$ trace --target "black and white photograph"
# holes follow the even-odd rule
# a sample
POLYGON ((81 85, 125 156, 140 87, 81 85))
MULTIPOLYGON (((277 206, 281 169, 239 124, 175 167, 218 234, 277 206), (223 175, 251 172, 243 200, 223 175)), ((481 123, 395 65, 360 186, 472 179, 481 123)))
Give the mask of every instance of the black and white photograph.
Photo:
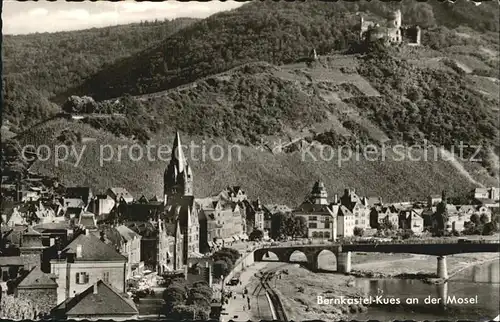
POLYGON ((22 1, 1 1, 2 40, 0 246, 0 320, 126 320, 247 322, 252 321, 434 321, 441 320, 500 321, 500 1, 448 0, 270 1, 22 1))

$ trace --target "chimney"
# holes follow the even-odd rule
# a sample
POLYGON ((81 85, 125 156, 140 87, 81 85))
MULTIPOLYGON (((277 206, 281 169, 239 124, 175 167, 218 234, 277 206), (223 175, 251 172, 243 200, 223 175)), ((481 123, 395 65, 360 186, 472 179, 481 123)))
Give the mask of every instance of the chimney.
POLYGON ((89 229, 85 229, 85 235, 88 236, 89 234, 89 229))
POLYGON ((94 283, 93 288, 93 294, 98 294, 97 283, 98 282, 94 283))
POLYGON ((82 245, 78 244, 76 250, 76 258, 81 258, 82 256, 82 245))
POLYGON ((338 194, 335 194, 334 197, 334 204, 338 204, 338 194))

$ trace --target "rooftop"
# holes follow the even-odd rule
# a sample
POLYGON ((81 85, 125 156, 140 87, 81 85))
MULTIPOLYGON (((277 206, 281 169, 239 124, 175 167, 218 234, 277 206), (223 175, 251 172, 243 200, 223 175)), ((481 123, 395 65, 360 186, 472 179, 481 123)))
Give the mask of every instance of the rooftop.
POLYGON ((138 311, 136 306, 130 298, 113 287, 100 280, 98 282, 76 296, 68 299, 57 306, 54 310, 62 311, 69 316, 103 316, 122 315, 126 316, 137 315, 138 311))
POLYGON ((116 251, 112 246, 107 244, 103 242, 97 237, 92 234, 88 233, 86 234, 82 234, 77 237, 61 251, 61 258, 63 258, 68 254, 76 254, 78 245, 80 245, 82 249, 82 253, 81 257, 75 260, 82 261, 121 261, 125 262, 127 259, 116 251))
POLYGON ((42 272, 38 266, 36 266, 21 280, 17 286, 19 288, 57 288, 57 284, 51 275, 46 273, 42 272))

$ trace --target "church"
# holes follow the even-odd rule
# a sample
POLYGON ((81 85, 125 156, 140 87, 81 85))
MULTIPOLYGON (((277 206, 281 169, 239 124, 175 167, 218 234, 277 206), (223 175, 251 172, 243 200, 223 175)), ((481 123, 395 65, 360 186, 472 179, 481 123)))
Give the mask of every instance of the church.
POLYGON ((172 228, 172 232, 175 239, 175 244, 173 258, 173 264, 174 270, 181 268, 188 264, 188 258, 196 257, 200 257, 199 248, 199 224, 197 211, 194 203, 193 186, 193 174, 191 168, 187 162, 183 151, 179 133, 177 131, 174 141, 171 154, 171 160, 164 173, 164 223, 172 228))

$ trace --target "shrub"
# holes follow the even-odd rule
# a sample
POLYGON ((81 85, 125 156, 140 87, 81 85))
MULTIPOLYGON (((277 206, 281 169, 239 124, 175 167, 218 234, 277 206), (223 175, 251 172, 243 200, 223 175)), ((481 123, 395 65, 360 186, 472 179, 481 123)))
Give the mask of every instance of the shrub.
POLYGON ((364 232, 364 229, 360 227, 354 227, 353 234, 354 232, 354 235, 359 237, 363 236, 364 232))
POLYGON ((252 241, 259 241, 263 239, 264 235, 264 234, 261 230, 257 229, 256 229, 254 230, 253 230, 249 237, 249 240, 252 241))

